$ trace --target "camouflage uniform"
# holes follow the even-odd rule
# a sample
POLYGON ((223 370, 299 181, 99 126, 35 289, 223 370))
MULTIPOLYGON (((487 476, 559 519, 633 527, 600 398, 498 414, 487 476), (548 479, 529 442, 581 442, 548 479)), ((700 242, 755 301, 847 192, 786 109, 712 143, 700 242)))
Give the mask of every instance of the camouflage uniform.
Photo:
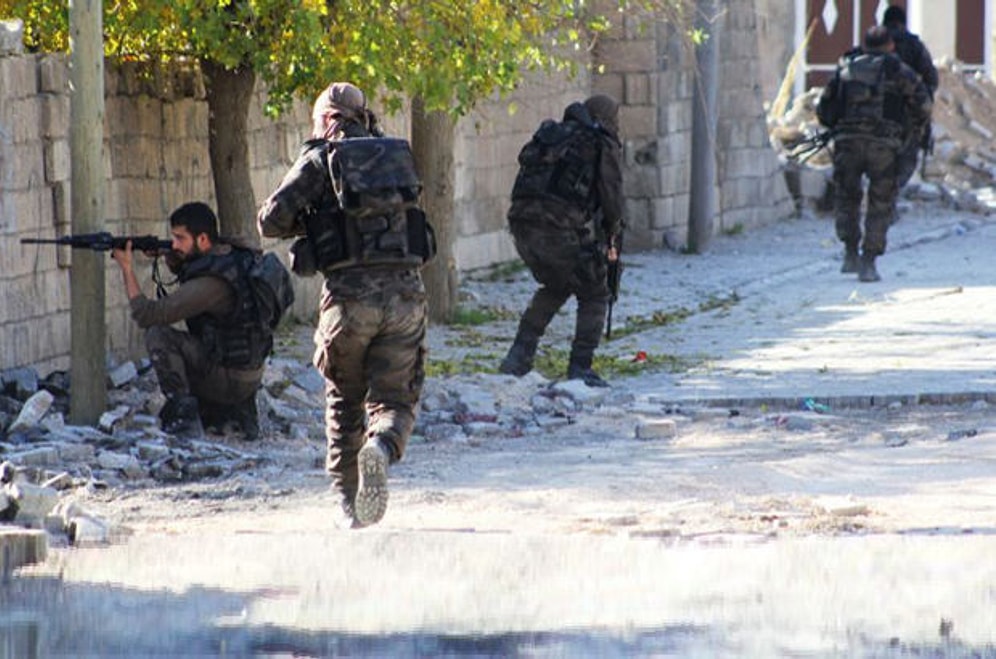
MULTIPOLYGON (((904 26, 889 26, 889 30, 895 44, 895 53, 902 61, 919 74, 932 99, 939 84, 939 76, 929 51, 917 35, 907 31, 904 26)), ((923 148, 923 131, 912 132, 901 148, 897 157, 896 174, 900 188, 909 181, 917 167, 919 151, 923 148)), ((930 126, 923 126, 926 131, 930 126)))
MULTIPOLYGON (((255 414, 255 395, 261 383, 264 369, 263 364, 240 367, 225 366, 206 342, 206 338, 192 329, 202 325, 194 323, 189 333, 170 326, 175 323, 209 316, 218 319, 231 319, 235 309, 235 294, 230 285, 218 277, 204 276, 185 281, 169 296, 156 300, 140 295, 130 300, 131 315, 140 328, 145 329, 145 343, 161 389, 168 401, 180 401, 193 396, 197 401, 206 426, 214 425, 214 412, 230 416, 239 423, 248 438, 254 439, 258 430, 255 414)), ((233 249, 226 244, 216 244, 210 255, 225 256, 233 249)), ((177 267, 182 271, 186 264, 180 263, 177 267)))
POLYGON ((531 369, 539 341, 554 316, 572 295, 577 298, 577 312, 567 377, 584 379, 589 385, 606 386, 592 369, 592 361, 604 327, 610 293, 607 281, 607 265, 605 253, 608 238, 618 240, 623 229, 623 209, 621 155, 616 119, 618 106, 614 100, 604 96, 595 96, 585 102, 571 104, 565 111, 564 121, 589 125, 594 118, 606 130, 600 133, 592 133, 587 156, 595 161, 594 193, 586 203, 573 203, 554 197, 516 199, 515 194, 507 217, 517 251, 540 286, 520 319, 515 339, 500 368, 502 372, 521 376, 531 369))
MULTIPOLYGON (((326 403, 327 469, 347 515, 354 515, 353 505, 360 483, 358 457, 364 446, 374 439, 388 451, 390 463, 402 459, 413 426, 424 380, 425 342, 428 319, 425 290, 418 267, 360 265, 326 271, 315 338, 314 364, 326 379, 326 403)), ((262 206, 257 217, 260 234, 269 237, 290 237, 304 235, 303 219, 307 212, 337 208, 328 168, 328 139, 370 136, 370 130, 363 119, 336 121, 325 137, 309 140, 283 181, 262 206)), ((325 131, 316 126, 315 134, 325 131)))
POLYGON ((874 266, 875 258, 885 252, 887 230, 893 217, 895 201, 899 188, 896 172, 896 158, 911 126, 921 126, 929 119, 931 103, 927 89, 916 73, 889 52, 867 48, 846 54, 822 94, 816 111, 824 124, 837 130, 834 145, 834 170, 836 233, 846 248, 843 272, 858 272, 861 281, 875 281, 879 278, 874 266), (862 176, 868 177, 868 202, 863 236, 861 226, 862 176))

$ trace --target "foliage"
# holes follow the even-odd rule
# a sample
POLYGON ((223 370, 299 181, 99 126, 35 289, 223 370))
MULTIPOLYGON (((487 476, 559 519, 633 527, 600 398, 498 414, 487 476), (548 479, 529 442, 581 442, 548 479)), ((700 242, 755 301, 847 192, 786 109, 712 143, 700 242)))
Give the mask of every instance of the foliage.
MULTIPOLYGON (((232 70, 249 66, 267 83, 270 95, 267 112, 277 114, 297 95, 309 99, 331 79, 350 80, 363 89, 376 92, 388 113, 401 109, 405 100, 419 95, 428 111, 441 110, 457 115, 466 114, 480 98, 514 89, 526 71, 575 69, 578 65, 577 53, 592 48, 599 36, 637 10, 652 11, 669 22, 686 24, 691 0, 620 0, 604 3, 616 13, 602 16, 583 0, 477 0, 470 2, 407 0, 118 0, 104 3, 105 51, 109 57, 135 61, 209 60, 232 70)), ((20 16, 25 21, 25 42, 29 50, 56 52, 68 50, 68 3, 54 3, 49 0, 0 0, 0 17, 20 16)), ((689 30, 688 39, 702 38, 689 30)))
POLYGON ((483 306, 485 307, 459 307, 455 310, 451 324, 457 326, 477 326, 500 320, 509 320, 517 318, 516 313, 500 307, 483 306))

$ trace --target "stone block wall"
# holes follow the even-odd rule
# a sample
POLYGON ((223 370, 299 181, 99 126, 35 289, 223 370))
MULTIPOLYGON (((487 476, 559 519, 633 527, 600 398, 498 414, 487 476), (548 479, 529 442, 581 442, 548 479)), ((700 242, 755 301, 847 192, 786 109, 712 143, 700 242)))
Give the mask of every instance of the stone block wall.
MULTIPOLYGON (((580 75, 532 75, 510 96, 487 100, 458 122, 455 149, 456 260, 463 271, 517 258, 504 223, 519 150, 544 118, 559 118, 568 104, 594 93, 608 93, 622 101, 620 120, 624 149, 629 251, 682 246, 686 240, 694 69, 676 29, 642 16, 628 16, 590 50, 591 72, 582 65, 580 75)), ((18 244, 21 238, 63 236, 70 228, 70 187, 68 71, 64 57, 28 55, 7 48, 0 53, 0 369, 28 365, 43 371, 68 368, 69 340, 70 249, 18 244)), ((106 178, 106 229, 115 233, 166 235, 168 213, 185 201, 200 200, 215 205, 208 150, 207 108, 202 83, 195 72, 178 70, 145 78, 133 70, 106 68, 104 171, 106 178)), ((719 25, 722 65, 717 171, 719 175, 717 231, 745 228, 787 216, 794 210, 765 131, 754 5, 764 0, 728 0, 719 25)), ((310 129, 310 103, 300 101, 276 121, 262 113, 266 90, 258 89, 249 113, 251 175, 257 201, 261 201, 280 181, 310 129)), ((117 266, 107 257, 106 290, 109 360, 132 358, 143 353, 141 333, 131 321, 117 266)), ((306 320, 313 318, 321 281, 297 279, 296 316, 306 320)), ((382 117, 387 133, 408 135, 405 117, 382 117)), ((151 296, 150 263, 140 264, 138 278, 151 296)), ((284 255, 287 241, 270 241, 265 246, 284 255)))

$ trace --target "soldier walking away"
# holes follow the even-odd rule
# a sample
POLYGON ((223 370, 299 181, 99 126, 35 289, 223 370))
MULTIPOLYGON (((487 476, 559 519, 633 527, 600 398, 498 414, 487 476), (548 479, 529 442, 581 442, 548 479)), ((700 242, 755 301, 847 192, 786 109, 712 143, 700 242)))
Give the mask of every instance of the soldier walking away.
POLYGON ((607 262, 616 262, 624 224, 620 142, 618 136, 618 103, 606 95, 597 95, 567 106, 562 121, 545 120, 519 154, 520 167, 511 195, 512 203, 507 217, 517 252, 540 285, 520 319, 515 338, 499 369, 503 373, 521 376, 532 370, 538 344, 552 318, 572 295, 577 299, 576 323, 567 372, 568 379, 581 379, 589 386, 609 386, 591 367, 603 331, 610 293, 607 277, 607 262))
MULTIPOLYGON (((884 13, 882 23, 890 33, 895 46, 895 54, 919 75, 926 86, 932 101, 939 84, 939 76, 928 49, 916 34, 910 33, 907 29, 907 18, 905 10, 901 7, 892 4, 884 13)), ((926 122, 920 131, 912 131, 900 150, 897 160, 897 177, 900 188, 906 185, 916 170, 919 151, 922 149, 926 155, 931 149, 931 136, 930 123, 926 122)))
POLYGON ((325 278, 316 330, 314 363, 326 380, 327 469, 337 501, 337 524, 353 529, 379 522, 387 510, 387 466, 402 459, 414 422, 423 384, 428 305, 419 269, 435 253, 431 230, 417 204, 420 187, 407 141, 383 137, 360 89, 349 83, 335 82, 323 91, 314 103, 312 135, 276 190, 264 201, 257 215, 259 232, 265 237, 299 237, 291 247, 293 271, 301 277, 319 273, 325 278))
POLYGON ((121 270, 133 320, 145 331, 145 343, 166 402, 159 414, 164 431, 186 438, 202 438, 205 427, 224 430, 227 424, 235 424, 247 440, 256 440, 259 436, 256 395, 261 383, 265 360, 272 350, 272 334, 261 320, 250 289, 248 271, 259 250, 219 238, 217 218, 210 207, 200 202, 191 202, 178 207, 169 218, 173 246, 166 262, 181 284, 169 295, 153 300, 143 294, 135 276, 131 243, 111 253, 121 270), (185 320, 188 332, 170 326, 185 320))
POLYGON ((911 130, 919 130, 930 118, 932 103, 927 88, 918 75, 893 54, 894 46, 891 35, 884 26, 875 26, 866 31, 863 49, 850 51, 841 59, 833 77, 823 90, 817 106, 817 115, 822 124, 835 130, 834 147, 835 226, 837 237, 846 245, 842 273, 857 273, 860 282, 880 281, 874 260, 886 250, 886 238, 899 188, 896 168, 898 152, 911 130), (868 200, 863 236, 861 227, 862 181, 864 175, 868 180, 868 200))

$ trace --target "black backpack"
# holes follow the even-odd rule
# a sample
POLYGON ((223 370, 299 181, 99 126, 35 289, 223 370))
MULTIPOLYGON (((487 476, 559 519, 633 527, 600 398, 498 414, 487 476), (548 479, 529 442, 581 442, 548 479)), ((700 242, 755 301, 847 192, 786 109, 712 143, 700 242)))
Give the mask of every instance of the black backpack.
POLYGON ((589 204, 592 198, 598 169, 602 130, 595 122, 588 123, 572 120, 559 122, 549 119, 544 121, 519 153, 518 160, 520 168, 514 184, 511 197, 513 202, 530 199, 554 198, 583 208, 589 204))
POLYGON ((266 252, 255 256, 247 271, 249 286, 260 321, 272 332, 276 328, 286 312, 292 305, 295 299, 290 273, 274 252, 266 252))

